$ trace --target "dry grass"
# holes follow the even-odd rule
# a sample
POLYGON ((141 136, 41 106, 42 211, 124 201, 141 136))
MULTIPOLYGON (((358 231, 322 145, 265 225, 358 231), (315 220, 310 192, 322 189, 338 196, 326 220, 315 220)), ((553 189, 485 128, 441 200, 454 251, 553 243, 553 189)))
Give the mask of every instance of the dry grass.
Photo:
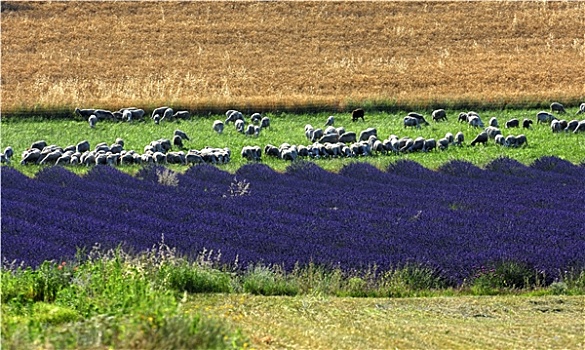
POLYGON ((326 298, 313 296, 291 297, 267 297, 266 296, 236 295, 197 295, 191 300, 192 310, 211 313, 241 329, 252 339, 252 348, 263 349, 582 349, 584 345, 582 312, 585 305, 582 297, 522 297, 518 296, 413 298, 399 299, 367 298, 326 298))
POLYGON ((498 105, 511 104, 548 103, 553 99, 572 104, 585 98, 585 2, 526 2, 506 1, 482 2, 79 2, 3 3, 1 22, 2 60, 1 74, 3 111, 97 106, 114 109, 129 105, 137 105, 146 108, 167 104, 202 111, 212 107, 243 106, 272 109, 283 106, 327 105, 337 109, 364 100, 410 106, 449 101, 473 101, 498 105))

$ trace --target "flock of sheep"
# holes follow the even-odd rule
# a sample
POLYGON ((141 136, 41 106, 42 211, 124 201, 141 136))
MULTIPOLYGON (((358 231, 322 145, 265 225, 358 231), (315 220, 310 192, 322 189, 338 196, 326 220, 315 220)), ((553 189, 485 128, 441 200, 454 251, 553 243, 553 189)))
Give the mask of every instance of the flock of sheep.
MULTIPOLYGON (((325 122, 324 129, 316 128, 309 124, 305 125, 305 136, 311 143, 307 145, 294 145, 284 143, 277 147, 268 143, 263 149, 259 146, 244 146, 241 151, 242 158, 251 161, 261 161, 263 152, 266 156, 292 161, 300 157, 320 158, 331 157, 353 157, 392 153, 396 154, 410 152, 444 150, 451 146, 462 146, 466 138, 460 130, 455 135, 449 132, 442 139, 399 137, 393 134, 382 140, 378 138, 377 130, 371 127, 359 132, 347 131, 342 127, 334 127, 335 117, 330 115, 325 122)), ((22 155, 21 164, 84 165, 104 164, 111 165, 134 164, 197 164, 201 163, 222 164, 228 163, 231 158, 230 148, 218 148, 206 147, 200 150, 192 149, 185 152, 183 140, 190 140, 184 131, 175 130, 172 139, 163 139, 155 140, 146 145, 142 153, 124 149, 124 141, 118 138, 111 146, 104 142, 97 144, 92 151, 87 140, 64 148, 41 141, 34 142, 22 155), (173 151, 174 146, 179 151, 173 151)), ((525 134, 503 136, 496 118, 490 118, 487 128, 478 113, 470 111, 459 113, 458 121, 482 130, 471 140, 470 145, 485 144, 491 139, 498 145, 506 147, 519 147, 529 145, 525 134)), ((258 136, 261 130, 270 127, 270 119, 258 113, 251 114, 247 127, 243 113, 236 110, 227 110, 225 121, 215 120, 212 125, 213 131, 222 134, 225 126, 232 123, 237 131, 247 136, 258 136)), ((549 124, 553 133, 568 132, 576 133, 585 132, 585 120, 561 120, 551 113, 567 114, 562 104, 555 102, 550 105, 551 111, 541 111, 536 114, 536 124, 549 124)), ((145 110, 132 107, 113 112, 100 109, 75 109, 75 114, 87 118, 90 127, 94 128, 99 120, 131 121, 144 119, 145 110)), ((164 106, 154 109, 150 118, 157 124, 164 120, 182 119, 190 117, 189 111, 174 112, 172 108, 164 106)), ((403 118, 403 128, 418 128, 429 124, 422 114, 412 112, 403 118)), ((515 118, 504 123, 505 128, 531 128, 533 123, 532 119, 525 119, 521 122, 515 118)), ((446 110, 438 109, 430 113, 434 122, 448 121, 446 110)), ((0 162, 9 163, 14 153, 12 147, 7 147, 0 155, 0 162)), ((365 120, 363 108, 352 111, 352 121, 365 120)), ((581 103, 577 114, 585 113, 585 103, 581 103)))

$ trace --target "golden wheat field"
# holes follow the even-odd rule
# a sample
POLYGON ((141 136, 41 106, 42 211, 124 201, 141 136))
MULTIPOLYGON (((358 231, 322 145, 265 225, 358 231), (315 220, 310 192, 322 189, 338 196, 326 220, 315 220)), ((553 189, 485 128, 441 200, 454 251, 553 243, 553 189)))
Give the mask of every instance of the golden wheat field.
POLYGON ((1 82, 3 111, 82 107, 120 108, 131 104, 146 108, 166 103, 196 110, 211 106, 253 106, 265 108, 314 104, 323 104, 339 108, 351 103, 379 102, 412 105, 451 101, 471 101, 496 105, 526 104, 558 100, 571 106, 585 98, 585 2, 517 1, 463 2, 332 2, 326 1, 304 2, 120 2, 12 2, 2 1, 1 30, 1 82))

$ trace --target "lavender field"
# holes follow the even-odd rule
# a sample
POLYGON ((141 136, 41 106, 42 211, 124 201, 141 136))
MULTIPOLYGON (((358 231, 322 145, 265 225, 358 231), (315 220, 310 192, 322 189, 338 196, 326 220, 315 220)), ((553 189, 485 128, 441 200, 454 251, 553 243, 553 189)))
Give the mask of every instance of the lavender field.
POLYGON ((311 163, 293 163, 283 174, 261 164, 244 165, 234 175, 209 165, 193 166, 183 174, 165 173, 163 168, 145 168, 135 177, 108 166, 96 166, 85 176, 78 176, 61 167, 47 167, 32 179, 9 167, 2 167, 1 208, 2 251, 5 261, 18 260, 35 267, 45 260, 72 259, 79 248, 91 249, 97 243, 104 249, 120 246, 136 251, 148 249, 162 241, 186 255, 194 257, 203 250, 221 252, 221 262, 245 267, 251 263, 278 264, 289 270, 297 264, 304 266, 311 262, 326 267, 339 267, 345 271, 363 270, 376 265, 381 271, 414 264, 430 267, 457 285, 484 267, 503 261, 520 262, 552 279, 569 269, 585 270, 585 166, 546 156, 527 166, 507 158, 497 159, 482 169, 463 161, 451 161, 433 172, 412 161, 399 161, 384 172, 369 164, 357 163, 346 166, 338 173, 328 172, 311 163))

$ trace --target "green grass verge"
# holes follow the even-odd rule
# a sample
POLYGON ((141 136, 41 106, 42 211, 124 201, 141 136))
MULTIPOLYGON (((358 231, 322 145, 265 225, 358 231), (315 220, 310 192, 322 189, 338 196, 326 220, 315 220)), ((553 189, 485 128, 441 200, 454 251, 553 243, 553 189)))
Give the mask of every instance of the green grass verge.
MULTIPOLYGON (((113 143, 118 136, 125 140, 125 150, 133 149, 141 153, 150 141, 162 138, 171 139, 175 129, 181 129, 190 136, 191 140, 184 143, 187 149, 200 149, 206 146, 217 147, 229 147, 232 151, 231 163, 219 167, 232 172, 248 162, 238 154, 244 145, 255 145, 263 147, 267 144, 279 145, 285 142, 292 144, 311 144, 304 135, 304 126, 311 123, 315 128, 322 127, 329 113, 322 112, 310 114, 266 113, 271 119, 271 127, 261 131, 259 138, 247 137, 236 132, 232 125, 226 126, 224 133, 219 135, 213 131, 211 125, 215 119, 225 119, 224 115, 195 116, 188 120, 180 120, 156 125, 149 121, 130 123, 100 122, 95 129, 90 129, 85 121, 76 120, 22 119, 2 120, 0 148, 11 146, 16 153, 11 166, 31 176, 40 170, 40 165, 20 166, 20 154, 35 141, 41 140, 64 147, 86 140, 93 146, 100 142, 113 143)), ((313 161, 324 169, 336 171, 347 164, 357 161, 367 161, 382 169, 400 159, 414 160, 426 167, 435 169, 449 160, 466 160, 478 166, 482 166, 499 157, 510 157, 528 165, 541 156, 556 156, 574 163, 585 163, 585 134, 562 133, 553 135, 548 125, 535 125, 531 130, 502 128, 503 136, 523 134, 527 136, 529 146, 520 148, 504 148, 490 141, 487 146, 480 145, 475 147, 468 146, 479 130, 457 122, 458 111, 448 110, 449 121, 437 123, 430 120, 429 111, 419 111, 426 115, 431 125, 418 129, 405 129, 402 125, 402 119, 406 112, 371 112, 366 115, 366 121, 353 123, 349 113, 336 113, 335 127, 343 126, 347 131, 359 132, 369 127, 375 127, 381 140, 391 135, 441 139, 447 132, 456 133, 461 130, 466 138, 465 147, 451 147, 447 150, 425 153, 421 152, 396 155, 377 155, 358 159, 354 158, 319 159, 313 161)), ((493 116, 497 117, 501 126, 510 118, 529 118, 534 120, 537 110, 488 110, 480 112, 485 123, 493 116)), ((263 162, 278 171, 284 171, 290 163, 277 159, 263 156, 263 162)), ((136 173, 140 166, 123 166, 123 172, 136 173)), ((85 173, 88 169, 84 167, 70 167, 75 173, 85 173)), ((172 170, 183 171, 186 166, 172 166, 172 170)), ((571 119, 575 111, 571 110, 564 118, 571 119)))
MULTIPOLYGON (((585 271, 564 274, 561 279, 547 286, 530 276, 536 275, 512 262, 478 274, 473 279, 458 286, 453 286, 430 269, 420 266, 409 266, 389 271, 372 270, 349 273, 336 269, 326 269, 313 265, 298 267, 287 273, 278 266, 253 265, 243 269, 219 264, 206 252, 193 262, 176 255, 175 251, 162 244, 147 252, 131 255, 120 249, 102 252, 97 249, 70 262, 46 262, 34 269, 4 265, 1 270, 2 334, 2 349, 38 348, 83 349, 117 348, 136 349, 183 348, 246 348, 250 343, 249 333, 258 342, 258 332, 247 328, 279 308, 268 310, 260 318, 252 317, 251 323, 245 323, 246 310, 233 313, 232 303, 236 300, 256 300, 245 308, 256 311, 266 300, 250 299, 251 295, 280 296, 284 305, 292 304, 287 311, 298 310, 282 319, 306 316, 305 311, 322 318, 321 311, 305 305, 307 298, 330 299, 336 304, 345 297, 370 297, 384 307, 380 310, 390 310, 388 297, 439 297, 499 294, 529 297, 561 296, 567 301, 571 295, 585 295, 585 271), (287 299, 281 296, 293 296, 299 299, 287 299)), ((364 311, 359 303, 350 302, 351 307, 364 311)), ((359 337, 365 337, 367 332, 362 330, 359 337)), ((287 334, 293 339, 300 334, 287 334)), ((429 322, 424 317, 419 322, 429 322)), ((370 327, 380 327, 374 323, 370 327)))

